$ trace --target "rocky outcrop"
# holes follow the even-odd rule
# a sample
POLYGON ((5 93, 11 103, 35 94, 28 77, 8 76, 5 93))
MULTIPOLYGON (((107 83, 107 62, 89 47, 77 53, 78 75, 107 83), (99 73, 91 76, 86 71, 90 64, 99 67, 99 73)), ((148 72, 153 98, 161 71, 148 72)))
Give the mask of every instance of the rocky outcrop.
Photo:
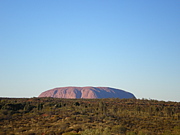
POLYGON ((131 93, 127 92, 123 90, 107 87, 58 87, 60 88, 55 88, 41 93, 39 96, 40 97, 46 97, 63 98, 82 98, 86 99, 99 98, 121 98, 119 99, 128 98, 135 98, 135 96, 131 93))

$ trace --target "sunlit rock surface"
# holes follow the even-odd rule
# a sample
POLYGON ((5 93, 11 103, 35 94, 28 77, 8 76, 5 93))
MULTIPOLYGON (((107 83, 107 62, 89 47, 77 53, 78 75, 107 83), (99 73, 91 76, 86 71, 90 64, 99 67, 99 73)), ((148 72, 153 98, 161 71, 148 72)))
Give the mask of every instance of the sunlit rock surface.
POLYGON ((46 97, 63 98, 82 98, 86 99, 101 98, 121 98, 119 99, 128 98, 135 98, 135 96, 131 93, 127 92, 123 90, 107 87, 58 87, 60 88, 55 88, 41 93, 39 96, 40 97, 46 97))

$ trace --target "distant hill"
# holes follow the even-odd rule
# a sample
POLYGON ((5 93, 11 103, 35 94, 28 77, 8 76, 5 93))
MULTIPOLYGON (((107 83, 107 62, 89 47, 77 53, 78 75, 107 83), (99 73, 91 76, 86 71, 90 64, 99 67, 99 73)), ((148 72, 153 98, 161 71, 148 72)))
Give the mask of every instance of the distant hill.
POLYGON ((137 98, 131 93, 127 92, 123 90, 107 87, 58 87, 60 88, 55 88, 41 93, 39 96, 40 97, 46 97, 63 98, 82 98, 86 99, 103 98, 121 98, 119 99, 127 98, 137 98))

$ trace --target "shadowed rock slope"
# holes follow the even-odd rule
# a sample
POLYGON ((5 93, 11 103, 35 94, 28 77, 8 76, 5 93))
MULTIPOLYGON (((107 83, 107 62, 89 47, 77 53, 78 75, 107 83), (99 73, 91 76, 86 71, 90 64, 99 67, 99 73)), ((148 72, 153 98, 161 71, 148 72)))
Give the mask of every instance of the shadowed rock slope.
POLYGON ((86 99, 101 98, 121 98, 119 99, 128 98, 135 98, 135 96, 131 93, 127 92, 123 90, 107 87, 58 87, 60 88, 55 88, 41 93, 39 96, 40 97, 46 97, 63 98, 82 98, 86 99))

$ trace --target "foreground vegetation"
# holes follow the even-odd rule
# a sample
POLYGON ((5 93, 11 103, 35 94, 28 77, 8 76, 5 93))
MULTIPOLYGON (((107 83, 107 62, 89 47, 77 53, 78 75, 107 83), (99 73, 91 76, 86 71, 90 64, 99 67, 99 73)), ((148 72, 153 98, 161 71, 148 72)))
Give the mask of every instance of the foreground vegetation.
POLYGON ((68 99, 46 98, 0 98, 0 135, 66 135, 157 135, 180 135, 180 102, 170 102, 151 100, 141 99, 143 100, 135 99, 116 99, 118 98, 110 99, 68 99))

